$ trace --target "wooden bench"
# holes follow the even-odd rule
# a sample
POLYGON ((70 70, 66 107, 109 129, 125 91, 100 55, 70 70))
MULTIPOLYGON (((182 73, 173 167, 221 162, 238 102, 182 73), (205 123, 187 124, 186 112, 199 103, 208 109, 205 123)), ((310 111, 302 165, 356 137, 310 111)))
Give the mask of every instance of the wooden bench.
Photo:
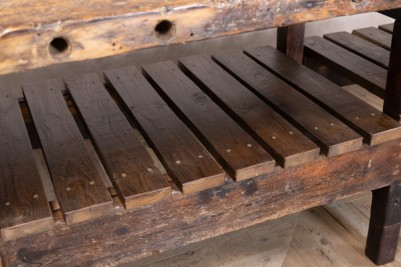
MULTIPOLYGON (((367 256, 379 265, 394 260, 401 220, 400 191, 401 126, 399 122, 399 97, 392 101, 389 96, 398 92, 398 61, 390 60, 388 82, 381 84, 374 79, 387 71, 381 60, 380 71, 373 70, 366 79, 360 77, 364 72, 343 63, 337 63, 321 52, 342 48, 319 37, 305 40, 307 56, 316 56, 342 71, 385 98, 385 112, 377 110, 302 64, 304 24, 279 28, 277 49, 263 46, 246 50, 185 57, 178 60, 104 70, 103 77, 90 73, 49 80, 10 85, 0 84, 0 262, 5 266, 51 265, 117 265, 276 218, 361 192, 373 191, 372 213, 366 251, 367 256)), ((0 16, 0 47, 6 56, 0 67, 2 73, 64 62, 111 55, 145 47, 191 41, 260 28, 283 26, 282 20, 285 15, 288 24, 327 18, 330 12, 340 15, 399 7, 400 3, 370 1, 371 5, 349 2, 340 10, 335 1, 294 6, 288 3, 256 1, 250 4, 226 2, 171 1, 171 6, 161 6, 156 2, 125 1, 125 6, 96 0, 71 4, 49 1, 46 16, 38 16, 32 11, 42 9, 41 4, 16 3, 19 15, 4 3, 0 16), (142 25, 143 29, 134 38, 127 28, 142 25), (90 9, 96 2, 100 7, 95 10, 90 9), (269 18, 261 22, 257 16, 269 18), (52 9, 65 11, 52 13, 52 9), (58 19, 56 24, 47 23, 58 19)), ((399 50, 394 44, 389 57, 395 57, 399 50)))

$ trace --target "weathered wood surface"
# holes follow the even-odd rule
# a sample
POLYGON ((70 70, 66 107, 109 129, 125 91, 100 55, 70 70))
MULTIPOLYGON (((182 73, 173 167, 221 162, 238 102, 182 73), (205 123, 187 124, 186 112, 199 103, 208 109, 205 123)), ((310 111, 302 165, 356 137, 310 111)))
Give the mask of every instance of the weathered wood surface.
POLYGON ((327 156, 333 156, 355 150, 362 147, 362 137, 321 107, 305 96, 254 61, 241 52, 233 52, 214 56, 215 60, 219 62, 226 70, 230 72, 239 80, 251 90, 274 107, 288 120, 294 124, 311 139, 321 147, 321 152, 327 156))
POLYGON ((181 115, 182 119, 186 120, 186 124, 193 129, 199 140, 203 140, 205 145, 226 170, 229 175, 236 180, 241 180, 250 178, 273 171, 275 162, 271 156, 211 99, 172 62, 168 61, 144 66, 144 69, 159 90, 160 93, 165 95, 170 100, 171 106, 176 106, 176 112, 181 115))
POLYGON ((299 63, 303 62, 304 37, 305 35, 305 22, 300 24, 290 25, 285 27, 281 27, 277 29, 277 33, 276 48, 291 58, 299 63))
POLYGON ((134 131, 129 123, 112 98, 106 90, 95 73, 80 76, 70 77, 65 80, 67 87, 73 98, 75 103, 87 126, 104 163, 107 171, 116 186, 121 200, 125 207, 129 209, 141 205, 148 205, 165 198, 171 196, 171 187, 148 153, 146 149, 136 137, 134 131))
POLYGON ((172 198, 147 207, 140 208, 130 211, 121 211, 118 216, 109 216, 99 220, 72 226, 57 223, 55 231, 35 235, 30 238, 0 244, 0 250, 5 262, 6 266, 27 266, 31 264, 59 266, 71 265, 78 262, 83 266, 106 265, 110 266, 151 255, 163 251, 249 226, 318 205, 331 202, 342 197, 383 187, 392 183, 399 178, 400 140, 393 140, 377 146, 365 146, 364 149, 329 158, 323 158, 296 168, 278 170, 279 173, 240 182, 228 181, 222 186, 194 194, 175 194, 172 198))
POLYGON ((380 29, 387 32, 392 34, 393 32, 394 25, 393 23, 389 23, 391 24, 379 25, 379 29, 380 29))
POLYGON ((62 84, 54 80, 50 80, 45 82, 29 83, 24 85, 24 93, 40 138, 55 190, 62 211, 68 224, 76 223, 100 217, 113 212, 113 207, 112 200, 96 167, 92 157, 86 146, 82 136, 68 108, 64 98, 61 92, 62 84))
POLYGON ((316 159, 319 154, 319 148, 296 128, 287 121, 280 115, 215 63, 207 56, 193 56, 185 58, 179 60, 181 67, 206 90, 208 91, 211 96, 223 106, 225 106, 227 111, 237 118, 237 121, 248 129, 272 155, 276 157, 277 162, 284 167, 296 166, 316 159))
POLYGON ((305 40, 305 55, 311 57, 317 58, 324 64, 345 76, 356 83, 357 83, 380 97, 384 97, 384 91, 386 84, 387 70, 350 51, 346 50, 346 49, 320 37, 310 37, 305 40))
POLYGON ((389 58, 390 53, 389 51, 366 40, 355 35, 353 35, 347 32, 337 32, 335 33, 325 34, 324 38, 329 40, 334 43, 341 46, 346 49, 368 60, 369 60, 378 65, 385 68, 388 68, 389 58))
POLYGON ((203 190, 223 184, 226 175, 220 166, 207 150, 187 127, 168 106, 167 104, 144 77, 139 70, 134 67, 109 70, 105 74, 107 78, 140 126, 142 133, 148 140, 152 147, 158 155, 170 176, 177 184, 184 193, 191 193, 203 190))
POLYGON ((299 2, 275 0, 265 1, 235 1, 225 0, 221 1, 205 0, 198 1, 190 0, 151 1, 139 0, 104 1, 100 0, 78 1, 63 1, 53 0, 35 1, 24 0, 20 1, 0 1, 0 56, 3 60, 0 64, 0 73, 3 74, 63 62, 82 60, 114 55, 138 49, 161 45, 176 44, 237 33, 324 19, 332 17, 400 7, 401 0, 390 1, 372 0, 361 1, 337 0, 320 1, 316 0, 299 2), (162 21, 166 21, 158 29, 161 33, 155 33, 155 27, 162 21))
POLYGON ((18 98, 14 95, 10 88, 4 88, 0 85, 0 222, 1 238, 4 240, 9 240, 21 237, 38 232, 53 229, 53 220, 49 205, 35 161, 29 138, 18 102, 18 98))
POLYGON ((401 55, 401 20, 396 20, 394 24, 394 32, 392 40, 389 67, 387 78, 385 94, 384 101, 383 111, 398 120, 400 120, 401 108, 401 59, 400 61, 401 55))
POLYGON ((363 136, 364 141, 372 145, 378 144, 393 139, 401 138, 401 128, 400 124, 389 116, 378 111, 369 105, 344 90, 335 84, 310 69, 291 60, 280 52, 271 47, 263 47, 246 50, 246 53, 258 62, 283 79, 289 82, 292 86, 300 91, 325 108, 363 136))
POLYGON ((391 48, 391 43, 392 35, 385 31, 372 27, 367 27, 369 28, 358 29, 353 31, 352 33, 371 42, 388 50, 392 49, 391 48))

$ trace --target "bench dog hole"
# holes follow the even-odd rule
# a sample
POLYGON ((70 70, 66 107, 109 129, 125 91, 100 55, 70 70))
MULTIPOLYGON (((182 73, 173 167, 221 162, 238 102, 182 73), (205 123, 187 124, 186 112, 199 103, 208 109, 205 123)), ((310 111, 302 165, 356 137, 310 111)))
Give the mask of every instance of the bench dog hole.
POLYGON ((168 20, 161 20, 155 27, 155 32, 158 39, 163 40, 167 40, 171 38, 174 34, 175 30, 175 26, 174 23, 168 20))
POLYGON ((54 58, 59 58, 57 59, 63 58, 69 55, 71 50, 71 46, 68 40, 64 37, 57 37, 53 39, 52 40, 49 44, 49 51, 50 55, 54 58))

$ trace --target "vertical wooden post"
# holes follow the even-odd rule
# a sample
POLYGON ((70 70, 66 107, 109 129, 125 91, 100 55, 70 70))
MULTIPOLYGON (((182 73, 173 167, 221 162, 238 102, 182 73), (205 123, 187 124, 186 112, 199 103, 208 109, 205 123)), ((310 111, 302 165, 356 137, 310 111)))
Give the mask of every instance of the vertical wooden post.
MULTIPOLYGON (((369 228, 365 253, 373 262, 379 265, 385 264, 393 261, 395 257, 401 225, 401 180, 387 187, 373 191, 373 195, 369 228)), ((391 50, 389 68, 386 87, 384 103, 384 112, 389 115, 398 120, 400 119, 401 103, 401 20, 397 19, 395 22, 391 50)))
POLYGON ((391 49, 389 65, 386 87, 385 94, 383 111, 387 114, 400 121, 401 105, 401 20, 397 19, 394 25, 393 35, 391 49))
POLYGON ((277 49, 281 51, 287 55, 291 58, 300 63, 302 63, 303 59, 303 48, 305 29, 305 25, 303 22, 302 24, 290 25, 291 26, 282 27, 277 29, 277 49))

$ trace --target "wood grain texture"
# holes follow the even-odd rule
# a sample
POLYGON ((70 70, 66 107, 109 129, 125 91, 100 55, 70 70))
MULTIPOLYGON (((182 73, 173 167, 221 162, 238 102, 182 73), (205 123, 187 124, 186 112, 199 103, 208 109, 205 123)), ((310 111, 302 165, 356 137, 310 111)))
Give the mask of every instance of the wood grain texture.
POLYGON ((330 203, 337 199, 360 192, 364 192, 389 185, 399 178, 400 140, 395 140, 375 146, 365 146, 364 149, 329 158, 324 158, 298 167, 281 170, 271 176, 263 176, 239 182, 228 181, 222 186, 193 194, 174 194, 171 199, 146 207, 139 208, 129 212, 123 211, 117 216, 108 216, 98 221, 86 222, 74 227, 58 224, 55 231, 35 235, 35 244, 31 244, 33 239, 27 238, 8 244, 0 243, 0 250, 4 255, 5 264, 12 266, 18 265, 27 266, 35 262, 36 264, 58 266, 72 265, 77 262, 84 266, 113 266, 206 239, 210 237, 226 233, 322 204, 330 203))
POLYGON ((184 193, 191 193, 203 190, 220 185, 224 182, 225 174, 216 161, 179 118, 174 113, 152 87, 149 83, 135 67, 130 67, 106 71, 105 74, 107 79, 114 88, 139 124, 143 134, 146 136, 152 147, 155 150, 170 176, 177 184, 184 193))
POLYGON ((296 24, 284 27, 277 28, 277 39, 276 46, 278 50, 279 50, 297 62, 302 64, 303 58, 304 41, 305 29, 305 23, 296 24))
POLYGON ((352 34, 356 35, 369 41, 375 44, 388 50, 391 50, 391 40, 392 36, 389 33, 373 27, 367 27, 369 28, 358 29, 353 31, 352 34))
POLYGON ((0 35, 2 39, 0 46, 0 56, 4 59, 0 64, 0 74, 24 70, 58 63, 104 57, 153 46, 183 43, 226 35, 324 19, 332 17, 401 7, 401 0, 390 1, 372 0, 361 1, 335 0, 320 1, 316 0, 296 2, 276 0, 266 1, 246 1, 182 0, 158 1, 132 0, 108 1, 96 0, 82 1, 78 0, 68 1, 49 0, 39 1, 21 0, 23 1, 1 1, 0 6, 0 35), (63 53, 54 57, 49 52, 49 45, 55 37, 64 37, 69 44, 69 48, 63 53), (153 31, 157 24, 165 19, 174 24, 172 32, 162 38, 153 31))
POLYGON ((283 79, 287 81, 295 88, 325 108, 364 137, 364 141, 372 145, 378 144, 386 141, 399 138, 401 133, 401 128, 399 123, 387 115, 378 111, 372 107, 315 72, 289 59, 280 52, 271 47, 264 47, 247 50, 246 53, 259 63, 283 79))
POLYGON ((57 197, 62 211, 66 220, 67 224, 71 224, 94 219, 112 213, 113 209, 112 200, 104 184, 74 120, 61 93, 62 84, 54 80, 48 80, 50 81, 25 84, 23 90, 34 122, 41 141, 42 146, 49 169, 57 197))
POLYGON ((326 34, 325 33, 324 38, 329 40, 334 43, 372 62, 384 68, 388 68, 390 52, 389 51, 366 40, 355 35, 353 35, 347 32, 338 32, 334 33, 326 34))
POLYGON ((306 137, 297 129, 230 75, 208 57, 206 56, 194 56, 185 58, 179 60, 181 67, 211 96, 244 126, 276 159, 281 166, 287 167, 299 165, 316 159, 319 154, 319 148, 310 140, 306 137))
POLYGON ((387 32, 392 34, 393 33, 394 23, 389 23, 391 24, 379 25, 379 29, 380 29, 387 32))
POLYGON ((102 160, 109 175, 113 180, 122 202, 127 209, 129 209, 139 206, 152 204, 165 198, 171 196, 171 188, 161 172, 155 165, 153 160, 145 148, 136 137, 134 131, 129 123, 112 98, 106 90, 96 74, 92 73, 68 78, 64 80, 71 95, 90 132, 95 144, 96 148, 100 152, 102 160))
POLYGON ((397 120, 400 120, 401 108, 401 59, 401 20, 396 20, 394 26, 394 32, 392 40, 392 49, 390 55, 389 69, 387 77, 386 88, 385 93, 383 110, 384 112, 397 120))
POLYGON ((22 237, 38 232, 49 230, 53 228, 53 220, 49 205, 35 161, 28 135, 17 98, 9 88, 4 88, 1 84, 0 89, 0 203, 0 222, 1 238, 6 241, 22 237))
POLYGON ((180 114, 183 119, 204 143, 207 148, 216 158, 220 160, 221 164, 226 170, 228 174, 236 180, 241 180, 264 174, 273 171, 275 163, 272 157, 251 137, 232 119, 182 72, 176 65, 169 61, 144 66, 144 69, 158 89, 159 93, 163 94, 170 104, 170 106, 174 106, 177 114, 180 114))
POLYGON ((310 57, 317 58, 324 64, 351 80, 367 89, 380 97, 384 97, 384 91, 386 84, 387 71, 383 68, 335 44, 320 37, 310 37, 305 40, 305 54, 310 57))
POLYGON ((233 52, 214 56, 215 60, 221 64, 228 71, 235 77, 256 94, 274 107, 288 120, 298 127, 305 134, 321 147, 321 151, 327 156, 333 156, 362 148, 362 137, 336 118, 309 99, 274 75, 241 52, 233 52))
POLYGON ((385 264, 393 261, 396 253, 400 231, 401 221, 401 208, 400 204, 401 188, 401 184, 397 182, 385 188, 378 189, 373 191, 372 200, 371 212, 367 242, 365 253, 372 261, 379 265, 385 264))

